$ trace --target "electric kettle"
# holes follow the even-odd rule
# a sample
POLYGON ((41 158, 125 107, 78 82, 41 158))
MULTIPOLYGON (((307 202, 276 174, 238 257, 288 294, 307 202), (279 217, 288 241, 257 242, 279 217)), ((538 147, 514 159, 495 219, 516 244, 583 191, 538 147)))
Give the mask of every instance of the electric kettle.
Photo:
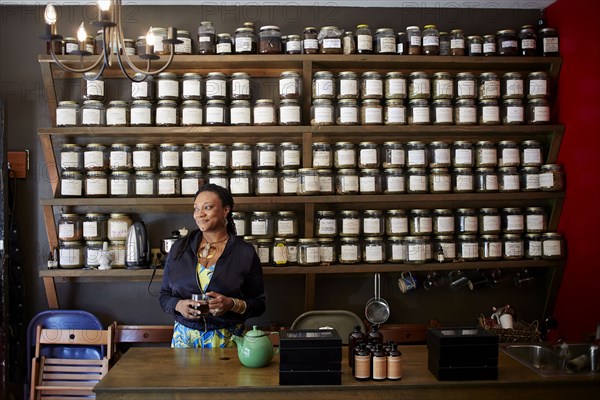
POLYGON ((127 269, 141 269, 148 268, 150 260, 150 246, 147 231, 143 221, 138 221, 131 225, 128 230, 126 244, 125 265, 127 269))

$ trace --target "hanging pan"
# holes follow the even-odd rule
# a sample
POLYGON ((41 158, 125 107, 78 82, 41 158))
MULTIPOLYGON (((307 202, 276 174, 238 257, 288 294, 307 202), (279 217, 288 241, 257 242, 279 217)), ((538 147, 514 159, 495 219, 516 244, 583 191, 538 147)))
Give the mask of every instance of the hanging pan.
POLYGON ((390 315, 390 311, 389 306, 386 300, 380 297, 380 274, 375 272, 374 279, 374 297, 370 299, 367 303, 365 307, 365 315, 368 321, 372 324, 379 325, 385 323, 388 319, 390 315))

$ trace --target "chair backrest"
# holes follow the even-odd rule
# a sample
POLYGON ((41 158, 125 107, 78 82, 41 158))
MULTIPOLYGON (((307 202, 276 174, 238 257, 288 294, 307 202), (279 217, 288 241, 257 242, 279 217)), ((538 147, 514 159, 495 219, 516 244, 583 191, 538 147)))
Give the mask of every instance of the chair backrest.
POLYGON ((173 325, 119 325, 114 323, 115 330, 114 341, 115 344, 124 343, 170 343, 173 335, 173 325))
POLYGON ((61 345, 65 346, 80 345, 107 345, 106 358, 110 360, 113 353, 113 343, 114 335, 113 326, 109 326, 107 330, 70 329, 48 329, 38 326, 36 336, 35 357, 42 357, 41 353, 42 345, 61 345))

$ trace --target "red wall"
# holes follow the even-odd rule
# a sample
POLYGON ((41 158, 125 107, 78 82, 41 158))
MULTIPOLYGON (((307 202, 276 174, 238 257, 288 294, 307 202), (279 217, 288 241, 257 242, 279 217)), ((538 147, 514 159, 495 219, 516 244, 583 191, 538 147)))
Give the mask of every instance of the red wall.
POLYGON ((600 20, 600 2, 596 0, 559 0, 546 9, 547 25, 558 29, 560 40, 560 50, 563 60, 558 89, 557 108, 559 121, 566 127, 558 159, 565 169, 567 186, 565 206, 561 215, 559 230, 566 237, 568 250, 567 264, 560 289, 555 312, 559 325, 559 332, 565 339, 574 341, 581 340, 583 334, 595 331, 596 324, 600 321, 600 52, 598 44, 598 24, 600 20))

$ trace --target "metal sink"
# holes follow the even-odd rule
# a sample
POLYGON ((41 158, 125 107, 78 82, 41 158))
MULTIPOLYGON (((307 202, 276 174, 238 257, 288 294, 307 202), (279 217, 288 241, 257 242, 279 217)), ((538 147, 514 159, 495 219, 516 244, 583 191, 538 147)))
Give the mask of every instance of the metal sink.
MULTIPOLYGON (((590 374, 589 370, 577 373, 570 372, 564 369, 564 361, 559 357, 560 345, 552 345, 540 343, 534 344, 500 344, 500 350, 507 354, 529 368, 543 376, 548 376, 571 375, 575 374, 580 375, 590 374)), ((589 354, 590 343, 578 343, 576 344, 569 344, 570 356, 570 360, 584 354, 589 354)))

